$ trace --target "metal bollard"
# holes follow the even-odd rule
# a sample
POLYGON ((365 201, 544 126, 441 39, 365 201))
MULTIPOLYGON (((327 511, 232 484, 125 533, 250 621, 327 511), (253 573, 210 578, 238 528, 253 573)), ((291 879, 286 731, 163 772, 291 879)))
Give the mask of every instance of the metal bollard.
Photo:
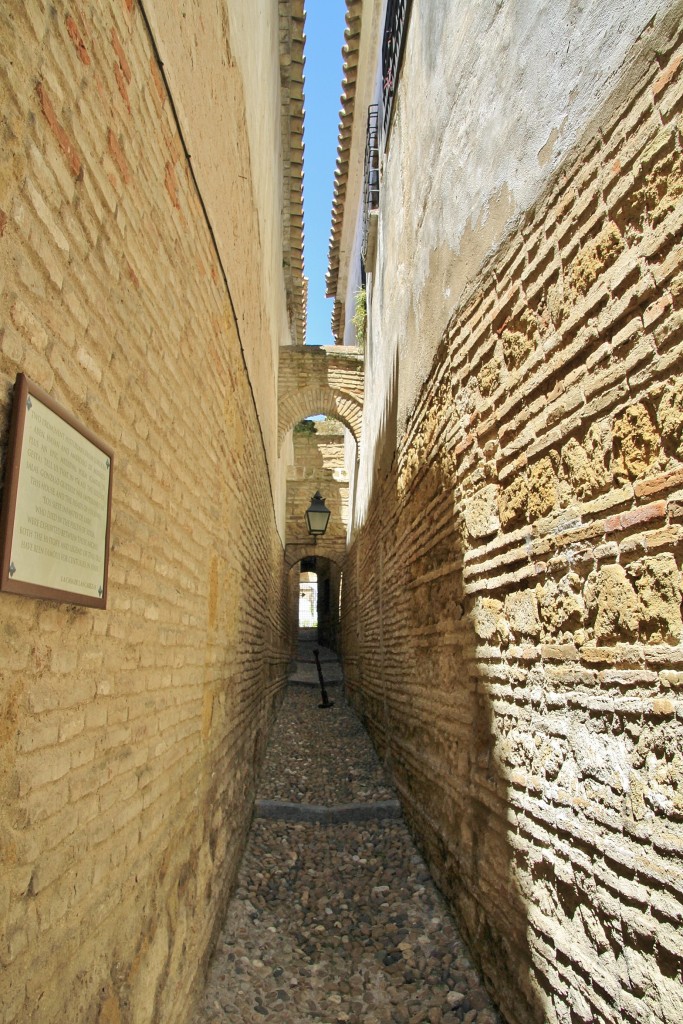
POLYGON ((314 649, 313 652, 317 669, 321 689, 322 701, 318 706, 321 708, 330 708, 334 706, 334 701, 329 700, 327 692, 325 688, 322 670, 319 658, 319 653, 318 649, 314 649))

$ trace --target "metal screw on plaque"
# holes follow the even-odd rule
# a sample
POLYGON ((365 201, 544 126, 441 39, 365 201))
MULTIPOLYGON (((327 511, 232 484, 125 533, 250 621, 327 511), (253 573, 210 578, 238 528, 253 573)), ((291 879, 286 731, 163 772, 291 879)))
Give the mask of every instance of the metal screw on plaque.
POLYGON ((322 670, 319 658, 319 653, 318 649, 314 649, 313 652, 318 674, 321 689, 322 703, 318 704, 319 708, 330 708, 334 706, 334 701, 330 701, 325 688, 322 670))

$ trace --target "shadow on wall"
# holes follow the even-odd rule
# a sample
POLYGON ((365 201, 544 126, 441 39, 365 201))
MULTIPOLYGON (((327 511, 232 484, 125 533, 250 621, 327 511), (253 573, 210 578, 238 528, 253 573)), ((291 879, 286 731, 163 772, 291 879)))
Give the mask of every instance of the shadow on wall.
POLYGON ((318 640, 321 645, 335 651, 339 650, 339 624, 341 572, 340 566, 327 558, 317 558, 316 563, 318 575, 318 603, 317 607, 318 621, 318 640))
POLYGON ((399 495, 396 469, 392 470, 344 568, 345 583, 342 634, 345 679, 350 698, 363 719, 397 787, 410 826, 427 859, 436 882, 448 898, 491 992, 515 992, 516 1013, 509 1020, 540 1024, 546 1018, 529 983, 530 963, 525 902, 514 881, 515 850, 508 833, 509 798, 507 783, 496 762, 491 690, 466 605, 462 573, 464 552, 461 519, 453 507, 452 482, 433 465, 418 472, 408 502, 399 495))
POLYGON ((676 46, 669 41, 620 98, 610 100, 599 136, 587 138, 523 226, 492 260, 452 318, 389 469, 388 443, 368 514, 343 565, 342 647, 346 686, 397 784, 407 818, 509 1024, 680 1022, 683 1018, 680 831, 683 754, 678 693, 683 681, 683 305, 680 197, 683 174, 679 128, 683 39, 678 22, 676 46))

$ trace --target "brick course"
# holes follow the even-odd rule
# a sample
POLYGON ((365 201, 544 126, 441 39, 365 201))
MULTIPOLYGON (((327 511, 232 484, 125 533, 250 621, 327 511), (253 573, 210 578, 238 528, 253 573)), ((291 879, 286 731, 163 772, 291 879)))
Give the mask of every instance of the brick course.
POLYGON ((609 101, 595 130, 554 178, 544 197, 488 262, 445 328, 439 351, 400 440, 394 467, 379 487, 344 566, 343 651, 347 686, 395 778, 411 824, 510 1024, 581 1021, 673 1024, 683 1016, 680 945, 677 941, 683 894, 681 863, 681 703, 677 696, 683 658, 681 496, 683 421, 682 249, 681 39, 667 42, 629 91, 609 101))

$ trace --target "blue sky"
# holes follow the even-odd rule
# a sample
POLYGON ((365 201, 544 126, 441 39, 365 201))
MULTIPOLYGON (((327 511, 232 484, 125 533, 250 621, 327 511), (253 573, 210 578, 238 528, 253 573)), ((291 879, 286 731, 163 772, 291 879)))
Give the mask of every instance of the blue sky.
POLYGON ((325 280, 330 230, 342 76, 342 49, 344 38, 346 5, 345 0, 306 0, 306 33, 304 159, 304 187, 305 273, 309 280, 308 301, 307 344, 333 344, 331 329, 332 299, 325 299, 325 280))

